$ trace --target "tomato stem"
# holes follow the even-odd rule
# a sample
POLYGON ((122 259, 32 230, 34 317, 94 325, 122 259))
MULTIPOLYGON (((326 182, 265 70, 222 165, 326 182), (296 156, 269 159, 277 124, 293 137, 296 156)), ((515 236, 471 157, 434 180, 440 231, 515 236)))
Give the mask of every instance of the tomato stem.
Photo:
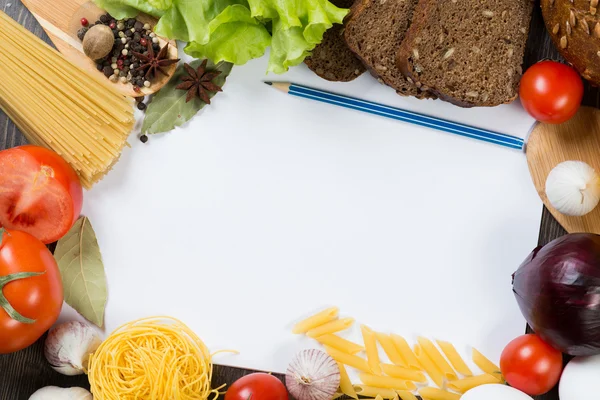
MULTIPOLYGON (((0 278, 0 305, 12 319, 25 324, 32 324, 36 322, 36 320, 27 318, 22 315, 17 311, 13 308, 9 301, 7 300, 2 291, 5 285, 13 281, 24 279, 45 274, 45 270, 44 272, 23 272, 11 274, 1 277, 0 278)), ((2 233, 3 229, 0 227, 0 236, 2 233)))

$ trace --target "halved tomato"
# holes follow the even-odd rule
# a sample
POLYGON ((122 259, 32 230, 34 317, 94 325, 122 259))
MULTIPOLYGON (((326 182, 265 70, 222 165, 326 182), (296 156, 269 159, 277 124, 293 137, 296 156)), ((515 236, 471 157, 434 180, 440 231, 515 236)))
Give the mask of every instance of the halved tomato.
POLYGON ((82 207, 83 193, 79 178, 75 172, 57 153, 42 147, 27 145, 6 150, 0 151, 0 226, 5 228, 23 231, 28 233, 45 243, 51 243, 59 239, 67 233, 79 216, 82 207))

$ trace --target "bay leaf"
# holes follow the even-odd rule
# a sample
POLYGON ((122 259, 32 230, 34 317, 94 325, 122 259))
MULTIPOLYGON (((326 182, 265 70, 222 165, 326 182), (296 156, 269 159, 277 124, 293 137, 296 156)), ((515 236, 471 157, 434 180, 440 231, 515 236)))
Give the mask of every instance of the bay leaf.
POLYGON ((62 278, 65 302, 72 307, 85 318, 101 328, 104 321, 104 314, 107 298, 107 289, 105 273, 101 255, 96 236, 88 217, 80 217, 64 237, 58 241, 54 255, 57 261, 62 278))
MULTIPOLYGON (((153 98, 146 111, 142 127, 142 134, 156 134, 170 131, 188 121, 202 109, 206 104, 197 97, 189 102, 186 102, 187 91, 176 89, 176 86, 181 83, 181 78, 186 75, 183 65, 180 65, 171 79, 153 98)), ((222 71, 220 75, 216 77, 213 81, 217 86, 223 86, 227 77, 232 70, 233 64, 225 62, 222 62, 215 65, 208 61, 207 68, 208 71, 217 70, 222 71)), ((189 64, 192 68, 197 69, 203 60, 195 60, 189 64)), ((216 93, 208 92, 211 99, 216 93)))

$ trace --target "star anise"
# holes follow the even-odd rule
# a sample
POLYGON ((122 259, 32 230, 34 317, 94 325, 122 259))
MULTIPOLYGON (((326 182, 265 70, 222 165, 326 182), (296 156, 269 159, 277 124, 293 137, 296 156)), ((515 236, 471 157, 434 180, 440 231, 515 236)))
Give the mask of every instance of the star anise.
POLYGON ((197 70, 196 70, 186 63, 184 67, 187 73, 188 74, 181 79, 184 81, 175 88, 188 91, 186 99, 186 103, 198 96, 205 104, 210 104, 210 98, 208 92, 221 92, 222 88, 211 81, 221 74, 221 71, 206 71, 207 64, 207 60, 204 60, 197 70))
POLYGON ((146 55, 136 52, 131 53, 140 60, 140 67, 136 68, 135 71, 146 70, 145 77, 147 79, 153 78, 156 74, 157 70, 165 76, 169 74, 162 68, 177 63, 180 59, 168 59, 168 52, 169 42, 161 49, 156 56, 150 40, 148 43, 148 50, 146 55))

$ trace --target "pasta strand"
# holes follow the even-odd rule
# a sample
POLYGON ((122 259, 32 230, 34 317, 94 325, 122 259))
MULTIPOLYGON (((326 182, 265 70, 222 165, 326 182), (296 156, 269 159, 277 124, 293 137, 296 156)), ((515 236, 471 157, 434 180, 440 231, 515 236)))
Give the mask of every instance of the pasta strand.
POLYGON ((117 92, 114 86, 95 77, 69 62, 62 55, 0 11, 0 52, 3 56, 0 65, 0 107, 14 122, 30 143, 52 149, 64 158, 78 174, 84 187, 89 188, 103 177, 117 161, 134 124, 133 101, 117 92))

